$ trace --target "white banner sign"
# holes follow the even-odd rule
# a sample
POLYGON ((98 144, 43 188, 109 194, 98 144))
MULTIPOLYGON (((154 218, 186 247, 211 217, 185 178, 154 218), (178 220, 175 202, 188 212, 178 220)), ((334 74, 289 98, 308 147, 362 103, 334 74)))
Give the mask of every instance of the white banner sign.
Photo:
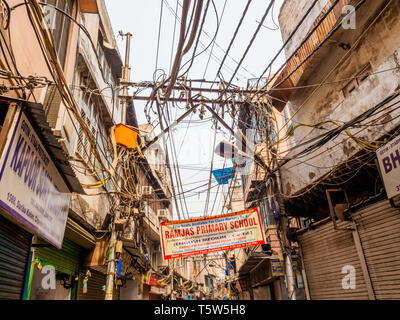
POLYGON ((377 157, 379 164, 381 173, 384 183, 388 198, 392 198, 400 194, 400 136, 385 144, 386 145, 377 150, 377 157))
POLYGON ((0 205, 11 215, 33 232, 39 235, 57 247, 61 248, 65 230, 70 199, 71 195, 61 176, 42 143, 39 136, 35 131, 26 115, 19 109, 14 118, 13 124, 10 129, 4 149, 0 159, 0 205))
POLYGON ((232 250, 236 248, 241 248, 265 244, 265 240, 257 207, 245 210, 217 216, 197 218, 193 219, 176 221, 165 221, 160 224, 161 233, 160 234, 162 249, 164 260, 203 254, 220 251, 232 250))

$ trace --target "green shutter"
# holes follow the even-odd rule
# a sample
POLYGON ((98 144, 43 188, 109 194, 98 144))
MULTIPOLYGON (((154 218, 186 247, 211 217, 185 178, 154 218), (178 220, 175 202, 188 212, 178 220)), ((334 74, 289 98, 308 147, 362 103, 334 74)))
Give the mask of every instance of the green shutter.
MULTIPOLYGON (((35 251, 35 258, 39 259, 40 262, 43 266, 48 265, 53 265, 57 271, 70 275, 74 275, 78 273, 83 249, 72 241, 64 237, 63 245, 61 250, 54 247, 37 247, 35 251)), ((48 244, 43 240, 38 238, 38 244, 48 244)))

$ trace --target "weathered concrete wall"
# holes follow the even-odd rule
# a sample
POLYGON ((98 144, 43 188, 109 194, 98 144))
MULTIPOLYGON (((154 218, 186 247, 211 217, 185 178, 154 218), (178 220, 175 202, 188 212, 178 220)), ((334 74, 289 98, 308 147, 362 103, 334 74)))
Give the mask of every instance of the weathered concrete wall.
MULTIPOLYGON (((289 105, 292 113, 298 111, 294 119, 294 123, 313 124, 329 119, 344 122, 348 121, 374 106, 399 89, 400 85, 400 66, 400 40, 398 36, 400 29, 400 8, 396 2, 378 21, 344 63, 334 72, 327 85, 322 86, 318 91, 307 103, 303 105, 304 100, 309 96, 313 89, 307 89, 298 90, 296 94, 291 97, 289 105), (367 62, 371 64, 373 73, 354 90, 346 98, 341 90, 349 81, 338 81, 355 76, 367 62)), ((300 159, 291 161, 283 167, 282 174, 284 193, 292 194, 300 190, 326 173, 336 165, 343 162, 360 150, 359 146, 344 133, 309 155, 300 159)), ((374 126, 367 128, 361 128, 351 129, 350 132, 368 141, 376 140, 385 133, 399 124, 399 120, 390 121, 400 113, 396 111, 389 116, 384 117, 374 126)), ((319 83, 322 77, 329 72, 344 53, 344 52, 331 52, 319 66, 315 66, 313 77, 307 80, 308 84, 319 83), (333 58, 335 53, 337 59, 333 58)), ((296 130, 295 139, 298 144, 321 134, 335 127, 334 125, 324 125, 324 129, 303 127, 296 130)), ((299 152, 302 147, 289 153, 289 157, 299 152)))
MULTIPOLYGON (((312 4, 312 1, 308 0, 286 0, 283 4, 280 11, 279 18, 279 22, 281 30, 283 42, 285 42, 296 27, 312 4)), ((321 12, 328 2, 328 0, 319 0, 310 13, 304 22, 299 28, 288 45, 285 47, 285 51, 287 58, 291 55, 307 34, 315 20, 321 12)))

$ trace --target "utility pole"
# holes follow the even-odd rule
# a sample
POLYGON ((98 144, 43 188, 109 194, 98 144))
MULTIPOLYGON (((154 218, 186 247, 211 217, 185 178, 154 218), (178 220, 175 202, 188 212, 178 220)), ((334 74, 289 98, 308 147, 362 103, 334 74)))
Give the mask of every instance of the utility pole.
MULTIPOLYGON (((108 248, 107 261, 106 259, 107 267, 107 273, 105 293, 105 300, 113 300, 113 295, 114 281, 116 273, 116 255, 117 233, 115 229, 115 220, 120 218, 119 211, 114 216, 111 225, 111 236, 108 248)), ((125 124, 126 122, 126 114, 128 94, 128 87, 125 83, 130 81, 129 52, 130 54, 130 39, 133 34, 129 33, 123 34, 121 30, 118 34, 122 37, 126 36, 126 42, 125 63, 122 69, 122 78, 119 80, 122 84, 123 96, 125 97, 121 98, 122 111, 121 122, 125 124)))
POLYGON ((130 81, 130 70, 131 70, 129 66, 130 48, 130 42, 132 35, 132 34, 128 32, 129 33, 124 34, 120 30, 119 34, 122 38, 126 36, 126 42, 125 61, 124 65, 122 68, 122 77, 120 83, 121 81, 122 87, 122 96, 121 100, 122 112, 122 117, 121 122, 125 124, 126 122, 126 115, 128 96, 128 84, 130 81))

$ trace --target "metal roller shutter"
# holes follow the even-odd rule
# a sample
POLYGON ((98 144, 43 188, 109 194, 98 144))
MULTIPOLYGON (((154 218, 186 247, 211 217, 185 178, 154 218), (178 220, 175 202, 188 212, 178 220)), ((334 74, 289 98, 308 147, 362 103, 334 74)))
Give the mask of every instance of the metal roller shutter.
POLYGON ((32 235, 10 222, 0 215, 0 299, 21 299, 23 293, 24 283, 29 254, 32 235))
MULTIPOLYGON (((354 242, 352 232, 347 230, 335 230, 331 221, 315 230, 307 232, 299 236, 303 254, 305 269, 307 277, 310 294, 312 300, 359 300, 368 299, 368 294, 366 284, 364 279, 358 254, 354 242), (342 285, 342 281, 346 274, 342 274, 342 268, 347 265, 354 266, 356 273, 356 289, 343 289, 342 285)), ((339 229, 344 229, 351 226, 349 223, 338 221, 337 224, 339 229)))
POLYGON ((400 209, 392 208, 389 201, 385 200, 363 209, 354 214, 353 217, 357 224, 363 249, 376 299, 400 299, 400 252, 399 248, 400 240, 400 209))
MULTIPOLYGON (((61 250, 54 247, 37 247, 35 251, 35 258, 39 258, 42 265, 53 265, 56 270, 66 274, 73 275, 77 275, 79 270, 81 259, 82 251, 83 249, 72 241, 64 237, 63 245, 61 250)), ((39 239, 38 242, 40 244, 47 244, 44 240, 39 239)))
POLYGON ((102 291, 102 287, 106 284, 106 275, 92 269, 90 269, 91 276, 87 283, 87 293, 83 293, 83 279, 85 278, 86 270, 83 270, 80 272, 79 281, 78 300, 105 300, 105 291, 102 291))

